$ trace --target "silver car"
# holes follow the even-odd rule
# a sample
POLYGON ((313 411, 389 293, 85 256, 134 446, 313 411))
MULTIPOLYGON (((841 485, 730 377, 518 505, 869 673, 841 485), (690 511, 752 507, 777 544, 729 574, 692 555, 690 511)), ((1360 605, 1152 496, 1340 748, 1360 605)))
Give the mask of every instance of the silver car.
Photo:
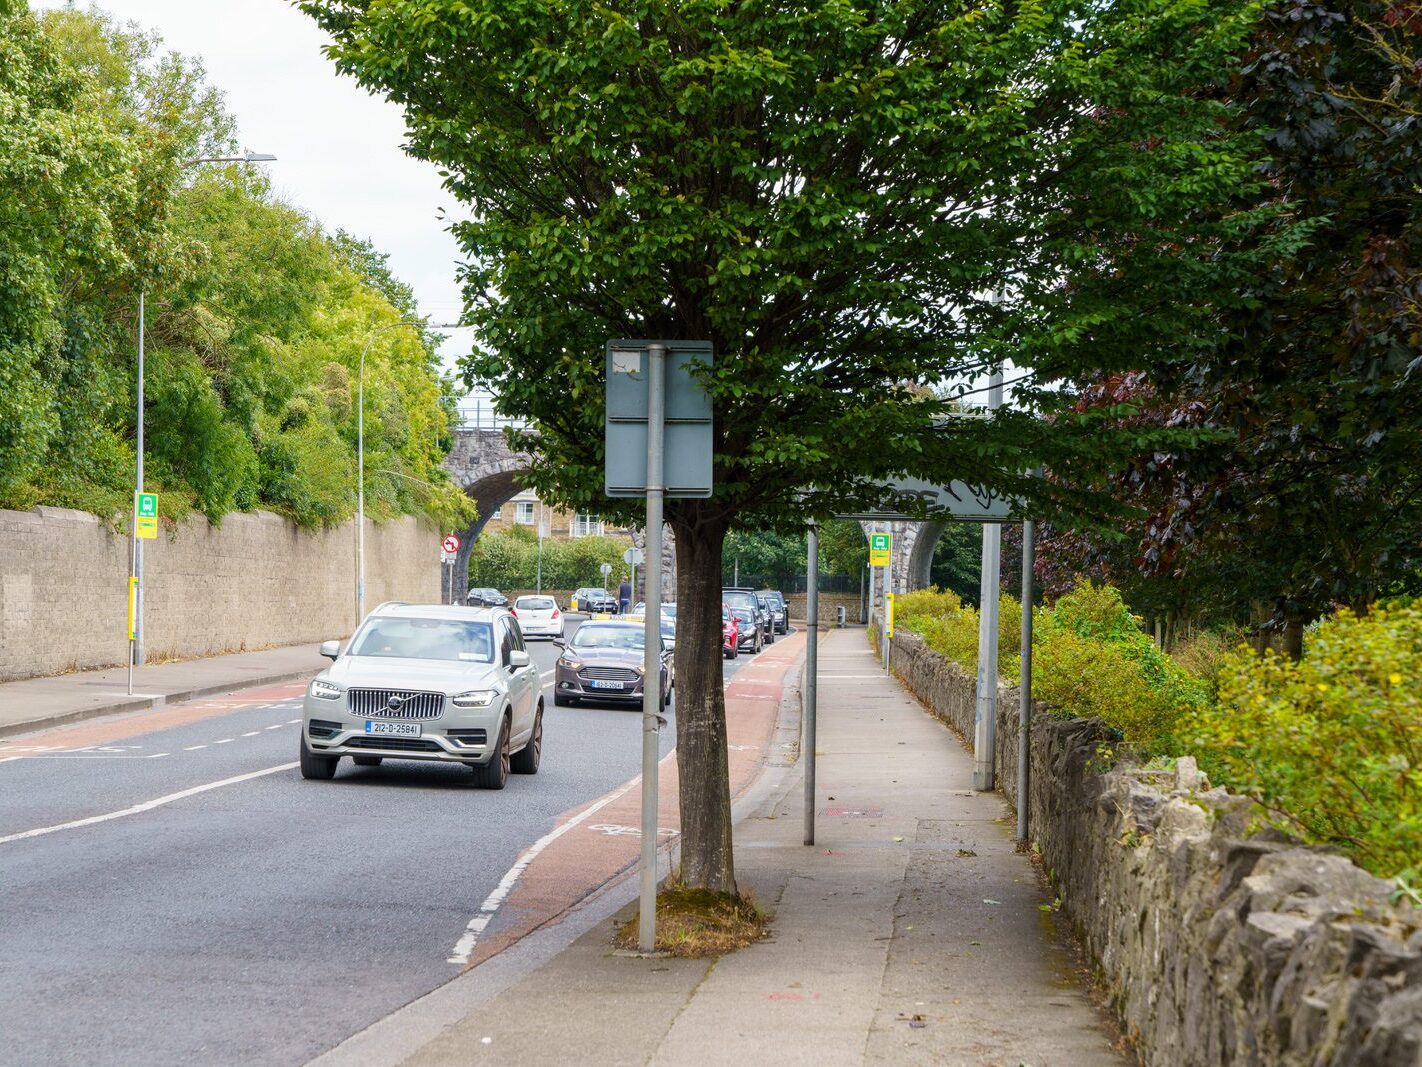
POLYGON ((391 603, 371 611, 343 651, 337 641, 325 642, 320 651, 335 662, 311 682, 305 695, 300 752, 300 772, 307 779, 332 779, 341 758, 349 755, 357 766, 377 766, 386 758, 424 760, 467 765, 484 788, 502 789, 510 773, 537 774, 541 756, 543 703, 539 672, 531 663, 517 619, 505 609, 391 603))

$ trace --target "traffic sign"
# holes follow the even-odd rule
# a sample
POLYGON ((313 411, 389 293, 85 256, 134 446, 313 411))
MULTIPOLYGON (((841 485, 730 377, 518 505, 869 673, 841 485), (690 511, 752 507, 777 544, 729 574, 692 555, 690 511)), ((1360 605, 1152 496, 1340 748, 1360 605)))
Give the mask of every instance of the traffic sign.
POLYGON ((450 534, 443 540, 443 548, 446 553, 454 554, 458 552, 461 544, 460 540, 456 534, 450 534))
POLYGON ((710 396, 693 374, 693 368, 712 365, 713 351, 710 341, 659 341, 611 339, 606 348, 605 459, 605 492, 609 497, 640 498, 646 495, 648 451, 649 392, 649 346, 660 345, 665 349, 663 440, 663 480, 666 499, 711 497, 713 456, 712 407, 710 396))
MULTIPOLYGON (((960 480, 953 480, 941 485, 914 476, 885 481, 885 487, 905 497, 916 497, 923 504, 927 518, 986 523, 1008 523, 1020 521, 1027 503, 1019 497, 1005 495, 989 487, 971 485, 960 480)), ((900 520, 917 521, 924 518, 924 514, 911 514, 890 508, 882 510, 874 510, 837 514, 836 518, 870 521, 900 520)))
POLYGON ((601 574, 605 577, 609 575, 612 571, 612 564, 604 562, 600 567, 601 574))
POLYGON ((152 493, 135 493, 135 536, 140 539, 157 539, 157 495, 152 493))
POLYGON ((891 562, 892 535, 888 533, 872 533, 870 537, 870 554, 869 563, 870 567, 889 566, 891 562))
POLYGON ((635 547, 626 549, 622 556, 625 563, 630 566, 635 567, 641 564, 644 560, 644 554, 642 550, 635 547))

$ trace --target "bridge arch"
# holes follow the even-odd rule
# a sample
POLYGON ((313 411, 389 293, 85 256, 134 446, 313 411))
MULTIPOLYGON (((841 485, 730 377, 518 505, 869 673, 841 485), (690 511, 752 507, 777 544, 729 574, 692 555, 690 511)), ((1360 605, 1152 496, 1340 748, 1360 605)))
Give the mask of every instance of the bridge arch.
POLYGON ((454 593, 456 602, 462 602, 467 591, 469 558, 475 543, 488 521, 498 509, 528 487, 525 478, 529 468, 529 458, 511 449, 501 429, 461 429, 456 432, 455 445, 443 464, 460 486, 474 501, 479 513, 473 523, 459 531, 461 545, 455 560, 454 593))

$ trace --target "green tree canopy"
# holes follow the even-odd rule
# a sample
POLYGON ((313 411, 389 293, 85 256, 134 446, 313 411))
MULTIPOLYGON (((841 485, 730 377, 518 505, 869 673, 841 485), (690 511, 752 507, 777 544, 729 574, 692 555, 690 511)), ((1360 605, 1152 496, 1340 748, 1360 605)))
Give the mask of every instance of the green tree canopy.
POLYGON ((543 498, 632 519, 631 508, 602 498, 602 350, 609 336, 710 339, 717 363, 704 380, 715 409, 715 496, 667 506, 679 551, 678 736, 684 876, 688 884, 733 891, 721 667, 715 648, 724 535, 735 526, 798 532, 806 521, 882 501, 882 479, 901 473, 995 484, 1077 514, 1107 508, 1080 484, 1106 460, 1165 434, 1122 428, 1103 434, 1101 413, 1062 414, 1048 424, 1024 407, 983 419, 953 418, 955 397, 985 368, 1012 361, 1037 373, 1018 393, 1037 407, 1056 407, 1062 385, 1151 359, 1162 348, 1213 328, 1216 297, 1241 264, 1198 241, 1234 232, 1248 220, 1200 211, 1253 186, 1251 137, 1229 130, 1217 92, 1250 28, 1253 7, 1223 0, 1133 0, 1105 5, 1049 0, 978 4, 901 0, 849 0, 807 5, 670 0, 304 0, 301 4, 333 38, 337 66, 404 107, 413 154, 439 164, 471 216, 454 228, 466 251, 468 313, 485 347, 466 364, 467 379, 496 389, 504 412, 531 420, 538 434, 533 484, 543 498), (1131 250, 1131 269, 1177 290, 1170 304, 1135 301, 1128 281, 1069 289, 1061 283, 1070 265, 1101 260, 1104 249, 1131 250), (1079 480, 1052 486, 1024 476, 1041 461, 1079 480))
POLYGON ((0 0, 0 507, 66 504, 121 522, 130 507, 136 434, 134 397, 138 293, 147 294, 146 479, 168 515, 196 508, 215 520, 233 508, 273 507, 303 523, 340 522, 355 510, 355 378, 361 349, 373 337, 366 370, 367 499, 375 517, 422 512, 451 528, 471 507, 439 466, 451 442, 452 385, 439 374, 435 336, 421 324, 389 329, 416 314, 412 291, 391 275, 383 254, 348 234, 327 235, 311 218, 275 199, 263 174, 237 168, 184 166, 189 159, 234 151, 234 124, 199 64, 163 50, 158 37, 100 15, 65 8, 36 18, 22 1, 0 0))

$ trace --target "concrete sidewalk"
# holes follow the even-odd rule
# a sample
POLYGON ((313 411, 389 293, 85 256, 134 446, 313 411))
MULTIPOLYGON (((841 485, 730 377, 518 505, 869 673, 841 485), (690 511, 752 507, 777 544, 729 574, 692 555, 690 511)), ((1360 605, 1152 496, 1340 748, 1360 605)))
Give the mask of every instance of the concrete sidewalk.
POLYGON ((1125 1063, 1080 983, 1029 858, 1014 852, 1010 811, 998 795, 971 792, 971 760, 951 734, 878 667, 860 630, 830 631, 821 642, 817 846, 802 846, 802 777, 798 766, 760 808, 736 827, 737 881, 774 915, 770 939, 720 960, 637 959, 612 955, 612 929, 631 909, 597 925, 553 958, 441 1032, 404 1062, 419 1065, 494 1063, 817 1064, 1095 1065, 1125 1063))
POLYGON ((98 716, 153 707, 248 688, 313 677, 329 662, 319 655, 317 642, 292 646, 142 667, 134 671, 134 695, 127 695, 127 668, 114 668, 0 683, 0 737, 66 724, 98 716))

